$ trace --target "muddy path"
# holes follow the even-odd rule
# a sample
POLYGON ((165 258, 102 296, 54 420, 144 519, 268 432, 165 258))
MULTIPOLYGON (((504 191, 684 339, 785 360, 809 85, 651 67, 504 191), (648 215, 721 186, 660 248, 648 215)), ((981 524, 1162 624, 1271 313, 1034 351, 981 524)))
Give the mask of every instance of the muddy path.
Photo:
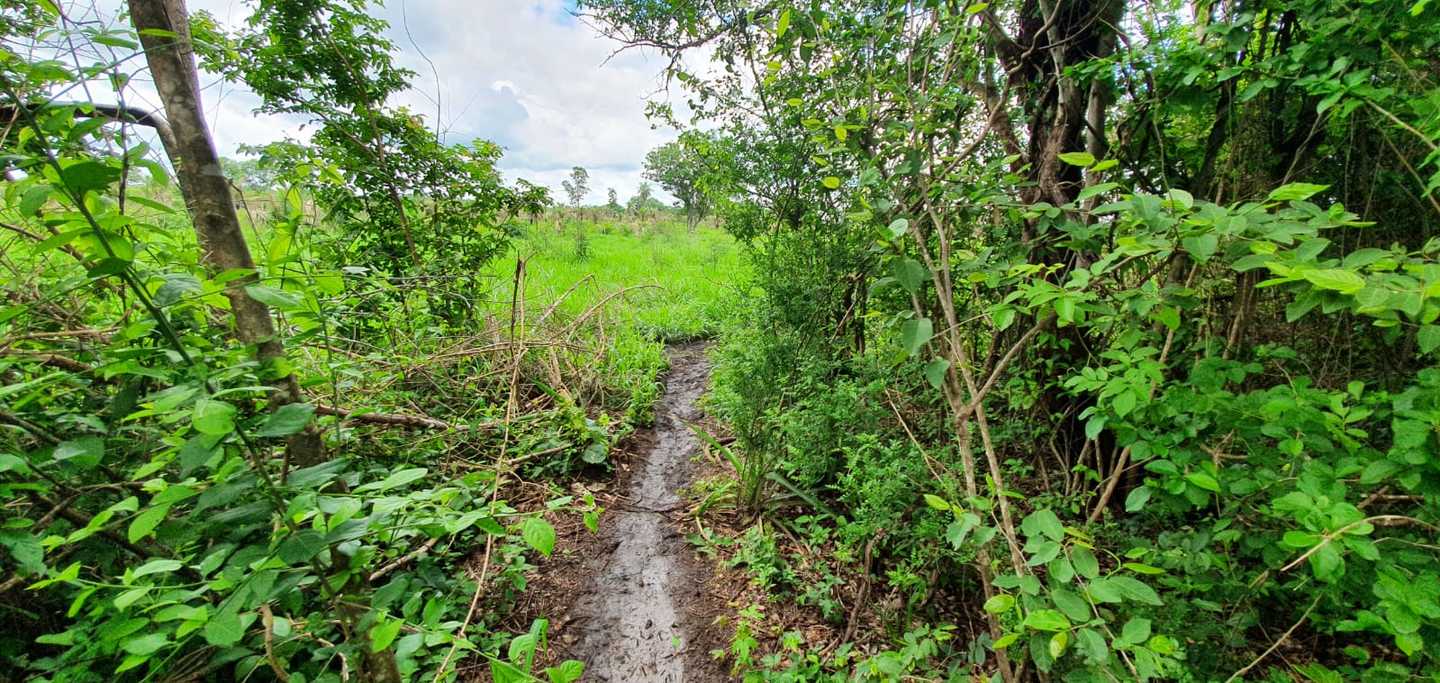
POLYGON ((691 483, 699 442, 688 425, 704 417, 696 403, 707 387, 710 369, 701 343, 669 347, 670 368, 663 378, 664 392, 655 407, 655 425, 636 432, 626 443, 630 457, 623 462, 610 491, 599 535, 576 535, 562 540, 567 552, 540 567, 536 588, 543 596, 541 609, 552 618, 552 645, 560 659, 577 659, 586 663, 585 681, 640 683, 705 682, 727 680, 722 666, 709 657, 710 650, 725 643, 713 622, 724 606, 709 584, 714 577, 707 560, 697 557, 681 530, 684 517, 679 490, 691 483))

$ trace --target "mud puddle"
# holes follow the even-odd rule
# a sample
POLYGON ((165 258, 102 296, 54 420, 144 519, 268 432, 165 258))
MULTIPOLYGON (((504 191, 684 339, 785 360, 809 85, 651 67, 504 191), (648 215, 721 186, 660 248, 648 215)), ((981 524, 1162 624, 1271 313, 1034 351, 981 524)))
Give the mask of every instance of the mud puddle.
POLYGON ((707 653, 715 635, 707 633, 715 610, 714 598, 706 589, 710 568, 695 556, 676 524, 682 502, 675 492, 690 483, 698 440, 688 425, 702 418, 696 403, 706 386, 710 370, 701 344, 670 347, 670 369, 664 379, 665 391, 656 405, 654 427, 637 432, 630 443, 635 456, 618 481, 623 498, 613 501, 602 519, 602 533, 575 558, 584 566, 558 641, 566 656, 586 662, 585 680, 636 683, 666 683, 725 680, 707 653))

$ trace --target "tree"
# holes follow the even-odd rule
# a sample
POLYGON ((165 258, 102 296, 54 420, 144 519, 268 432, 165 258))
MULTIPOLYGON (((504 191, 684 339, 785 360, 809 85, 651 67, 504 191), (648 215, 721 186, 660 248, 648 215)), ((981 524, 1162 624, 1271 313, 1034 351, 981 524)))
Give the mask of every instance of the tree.
MULTIPOLYGON (((910 572, 916 546, 936 550, 935 576, 965 561, 994 652, 983 673, 1007 680, 1240 679, 1294 633, 1354 639, 1357 651, 1391 648, 1381 616, 1363 647, 1353 615, 1327 616, 1316 604, 1379 607, 1376 576, 1432 576, 1435 553, 1394 552, 1435 528, 1434 487, 1391 479, 1411 441, 1373 412, 1435 406, 1440 288, 1421 292, 1440 270, 1436 257, 1440 119, 1414 102, 1435 97, 1433 57, 1440 30, 1425 2, 1357 7, 1321 2, 1168 2, 1164 18, 1149 4, 1102 0, 965 3, 930 1, 655 3, 644 0, 582 0, 582 11, 614 38, 665 52, 702 125, 726 137, 733 162, 713 195, 733 197, 724 226, 764 258, 756 312, 755 358, 801 357, 824 372, 785 368, 745 380, 737 450, 796 472, 831 467, 832 454, 888 437, 948 455, 915 469, 941 493, 925 499, 956 535, 943 541, 887 538, 910 572), (935 430, 933 441, 881 426, 818 445, 773 436, 814 398, 833 416, 831 378, 850 374, 912 400, 894 416, 935 430), (1103 575, 1090 546, 1118 556, 1135 543, 1106 536, 1110 516, 1157 548, 1226 546, 1226 577, 1200 589, 1140 560, 1103 575), (1151 617, 1163 602, 1170 623, 1194 623, 1206 602, 1246 616, 1180 650, 1171 634, 1151 633, 1151 617), (861 316, 890 324, 863 332, 880 351, 858 355, 834 342, 861 316), (723 64, 704 76, 683 70, 680 53, 703 46, 723 64), (1335 445, 1320 422, 1359 408, 1343 445, 1335 445), (1371 200, 1381 176, 1397 178, 1409 195, 1392 204, 1371 200), (1418 494, 1379 514, 1375 503, 1397 487, 1418 494), (1410 529, 1377 532, 1380 514, 1402 515, 1410 529), (1022 489, 1054 492, 1062 503, 1013 495, 1022 489), (1368 537, 1350 550, 1336 540, 1358 528, 1368 537), (1356 209, 1385 218, 1363 231, 1356 209), (1095 617, 1132 637, 1106 638, 1095 617), (1038 471, 1030 476, 1006 463, 1011 457, 1038 471), (1129 587, 1107 596, 1112 579, 1129 587)), ((1399 653, 1363 674, 1434 672, 1439 661, 1416 658, 1429 638, 1405 618, 1399 653)), ((871 461, 891 478, 913 451, 871 461)), ((840 478, 821 473, 798 487, 843 488, 840 478)), ((1333 678, 1361 677, 1362 665, 1336 675, 1314 659, 1308 666, 1333 678)))
POLYGON ((701 156, 710 139, 705 134, 689 130, 678 139, 649 151, 644 162, 644 177, 656 182, 679 201, 685 214, 688 229, 692 230, 708 214, 710 204, 704 192, 703 181, 706 169, 701 156))
POLYGON ((636 216, 643 216, 653 210, 661 204, 654 198, 652 186, 648 183, 642 182, 638 185, 636 194, 629 199, 626 207, 628 212, 636 216))
POLYGON ((517 182, 513 197, 512 214, 526 214, 533 225, 554 202, 548 187, 536 184, 521 178, 517 182))
POLYGON ((623 213, 624 209, 620 204, 618 200, 618 194, 614 188, 609 188, 607 191, 607 201, 606 208, 612 212, 617 217, 623 213))
MULTIPOLYGON (((303 401, 296 378, 285 359, 285 350, 266 304, 251 296, 247 287, 258 283, 254 262, 243 236, 228 182, 222 174, 210 170, 222 167, 203 114, 200 89, 184 0, 130 0, 130 11, 176 144, 165 150, 172 163, 206 261, 214 275, 227 272, 245 273, 226 282, 225 295, 229 299, 237 338, 256 347, 256 357, 275 374, 274 407, 303 401)), ((322 446, 318 432, 311 428, 289 437, 289 451, 297 464, 312 464, 320 459, 322 446)))
POLYGON ((383 268, 398 276, 410 271, 447 269, 472 275, 500 251, 506 236, 492 228, 506 193, 494 166, 501 149, 485 140, 447 146, 418 114, 388 102, 407 88, 413 73, 394 64, 394 45, 384 38, 387 22, 368 13, 367 0, 261 0, 243 29, 228 33, 205 16, 196 20, 205 67, 250 87, 262 99, 258 111, 301 115, 317 127, 308 144, 292 147, 296 155, 281 157, 305 178, 290 177, 310 189, 347 234, 347 257, 364 265, 383 268))
POLYGON ((562 186, 569 199, 571 206, 578 208, 589 192, 589 174, 583 167, 574 166, 568 179, 561 182, 562 186))
POLYGON ((236 159, 221 157, 221 166, 226 177, 239 188, 258 190, 274 190, 279 182, 279 174, 276 169, 256 158, 236 159))

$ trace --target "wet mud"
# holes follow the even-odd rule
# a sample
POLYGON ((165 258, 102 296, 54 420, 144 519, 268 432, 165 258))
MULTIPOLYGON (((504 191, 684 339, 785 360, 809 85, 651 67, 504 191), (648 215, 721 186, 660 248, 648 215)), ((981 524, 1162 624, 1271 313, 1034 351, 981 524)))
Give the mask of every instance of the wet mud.
POLYGON ((702 633, 709 625, 705 616, 707 568, 695 556, 672 519, 682 505, 677 490, 689 484, 699 441, 688 426, 702 417, 697 402, 707 385, 709 370, 702 345, 692 344, 669 349, 671 367, 664 379, 665 391, 655 407, 655 425, 634 435, 635 461, 627 477, 623 478, 624 501, 605 513, 600 542, 584 560, 587 577, 572 605, 573 624, 567 629, 568 655, 587 663, 584 680, 644 683, 721 680, 702 643, 702 633))

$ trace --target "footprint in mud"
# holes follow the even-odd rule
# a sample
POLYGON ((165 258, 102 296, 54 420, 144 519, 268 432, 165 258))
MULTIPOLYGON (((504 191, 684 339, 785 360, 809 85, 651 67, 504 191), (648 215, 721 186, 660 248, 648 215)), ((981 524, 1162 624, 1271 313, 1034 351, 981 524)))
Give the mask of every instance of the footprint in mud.
POLYGON ((655 407, 655 427, 635 434, 638 455, 626 492, 629 505, 606 513, 610 552, 587 560, 591 578, 575 601, 578 633, 571 655, 587 663, 585 680, 636 683, 676 683, 715 678, 686 662, 705 654, 688 651, 686 602, 695 596, 701 579, 693 575, 689 547, 663 512, 681 503, 675 491, 689 483, 690 459, 699 443, 686 423, 701 417, 695 402, 704 391, 709 372, 702 345, 694 344, 670 349, 671 368, 665 379, 665 392, 655 407))

